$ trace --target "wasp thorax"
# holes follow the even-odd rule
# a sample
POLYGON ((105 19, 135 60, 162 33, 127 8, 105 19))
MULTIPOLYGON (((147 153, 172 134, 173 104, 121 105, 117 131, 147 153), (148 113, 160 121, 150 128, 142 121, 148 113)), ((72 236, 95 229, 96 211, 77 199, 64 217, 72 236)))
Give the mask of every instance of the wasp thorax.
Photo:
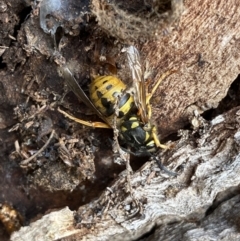
POLYGON ((157 148, 154 141, 152 134, 152 129, 150 124, 149 122, 147 130, 146 128, 146 124, 142 123, 137 115, 133 115, 135 116, 131 116, 128 118, 123 120, 120 125, 120 138, 123 143, 127 146, 131 147, 134 153, 138 155, 144 154, 148 154, 156 151, 157 148))

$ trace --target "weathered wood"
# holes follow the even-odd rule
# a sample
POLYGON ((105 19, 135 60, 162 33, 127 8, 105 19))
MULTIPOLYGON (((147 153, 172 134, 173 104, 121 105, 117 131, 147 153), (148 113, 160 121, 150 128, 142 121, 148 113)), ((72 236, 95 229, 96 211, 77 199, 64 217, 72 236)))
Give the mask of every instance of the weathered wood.
MULTIPOLYGON (((209 240, 216 239, 235 240, 240 239, 237 229, 238 228, 239 196, 233 197, 240 182, 239 135, 239 123, 240 109, 236 108, 224 115, 218 117, 208 124, 196 119, 200 126, 195 131, 197 136, 187 131, 182 131, 182 137, 173 150, 162 153, 162 162, 170 164, 168 168, 179 172, 178 177, 170 177, 156 169, 156 162, 148 162, 140 170, 133 174, 131 183, 134 189, 134 198, 140 201, 140 214, 130 217, 137 210, 131 198, 126 191, 126 178, 124 173, 100 198, 79 208, 76 217, 78 230, 74 228, 73 213, 66 209, 46 215, 41 219, 13 234, 11 240, 103 240, 132 240, 140 237, 155 228, 154 236, 149 236, 149 240, 209 240)), ((240 2, 235 0, 199 1, 185 1, 184 6, 185 10, 176 29, 166 36, 159 36, 159 41, 149 41, 141 47, 141 52, 150 63, 156 80, 165 71, 173 68, 179 71, 164 81, 158 91, 157 96, 153 101, 154 110, 153 115, 163 136, 180 129, 187 123, 194 110, 202 111, 217 106, 220 100, 225 96, 230 85, 239 73, 240 57, 239 49, 240 45, 239 37, 240 21, 240 2)))
MULTIPOLYGON (((172 1, 172 12, 148 20, 147 15, 142 17, 142 23, 138 17, 130 15, 112 4, 108 9, 105 1, 97 1, 93 0, 93 8, 101 27, 116 38, 123 39, 127 43, 134 39, 139 45, 141 49, 141 53, 149 63, 152 70, 155 82, 165 72, 170 69, 177 69, 178 72, 163 82, 158 90, 158 94, 153 106, 156 108, 153 116, 158 124, 159 128, 159 133, 164 136, 181 128, 187 121, 193 110, 196 109, 200 112, 217 106, 220 100, 225 96, 230 85, 239 73, 240 56, 238 51, 240 46, 239 35, 239 30, 240 3, 236 0, 225 1, 219 0, 213 2, 209 0, 188 1, 184 1, 183 12, 182 11, 182 4, 180 0, 176 0, 172 1), (149 40, 144 44, 139 44, 141 37, 147 36, 149 40), (132 21, 132 32, 127 20, 132 21), (173 21, 175 15, 176 22, 173 21), (158 36, 153 36, 153 33, 158 36)), ((129 3, 130 5, 125 7, 131 9, 131 3, 134 7, 134 1, 129 3)), ((120 4, 125 4, 120 1, 120 4)))
POLYGON ((179 70, 176 74, 163 81, 157 92, 157 97, 154 102, 155 111, 154 115, 159 126, 159 133, 163 136, 179 129, 185 124, 193 110, 196 109, 200 112, 208 109, 217 107, 219 102, 224 98, 230 85, 240 72, 240 37, 239 32, 240 24, 239 20, 240 12, 240 2, 235 0, 226 1, 220 0, 215 1, 207 0, 199 1, 184 1, 184 11, 182 15, 177 29, 176 29, 166 36, 160 36, 158 41, 149 42, 144 45, 141 52, 145 53, 146 57, 156 74, 155 81, 167 70, 173 68, 179 70))
POLYGON ((185 236, 187 241, 196 239, 207 240, 231 237, 235 239, 240 238, 236 225, 238 226, 239 196, 236 192, 240 181, 240 160, 239 156, 240 142, 239 126, 240 122, 240 108, 236 108, 224 115, 217 117, 209 123, 202 126, 201 138, 195 139, 191 133, 183 132, 184 137, 180 140, 174 150, 166 151, 162 156, 162 162, 172 163, 167 167, 179 173, 177 177, 171 178, 156 169, 155 162, 148 162, 138 171, 131 176, 131 184, 134 189, 133 195, 135 199, 139 200, 140 212, 130 217, 137 209, 131 197, 127 194, 126 173, 121 176, 99 199, 79 208, 75 216, 77 223, 73 224, 73 213, 66 209, 46 215, 41 219, 13 234, 11 240, 17 241, 22 240, 34 240, 37 236, 37 240, 56 240, 60 238, 64 240, 109 240, 113 238, 117 240, 132 240, 140 237, 154 228, 157 230, 151 240, 179 240, 185 236), (60 218, 55 218, 57 214, 60 218), (204 232, 205 228, 209 232, 204 232))

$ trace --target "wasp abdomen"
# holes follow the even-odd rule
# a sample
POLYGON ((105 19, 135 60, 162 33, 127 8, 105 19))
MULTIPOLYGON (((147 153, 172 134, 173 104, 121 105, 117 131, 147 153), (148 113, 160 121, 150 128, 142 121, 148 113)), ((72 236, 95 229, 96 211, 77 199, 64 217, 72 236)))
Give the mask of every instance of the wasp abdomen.
POLYGON ((117 97, 120 96, 120 98, 118 106, 119 110, 119 114, 118 117, 121 118, 125 116, 131 109, 133 107, 134 103, 133 97, 128 93, 123 93, 126 88, 126 85, 119 79, 113 76, 100 76, 93 80, 90 85, 89 91, 91 100, 95 106, 104 116, 108 117, 112 116, 115 112, 114 106, 115 106, 117 97))

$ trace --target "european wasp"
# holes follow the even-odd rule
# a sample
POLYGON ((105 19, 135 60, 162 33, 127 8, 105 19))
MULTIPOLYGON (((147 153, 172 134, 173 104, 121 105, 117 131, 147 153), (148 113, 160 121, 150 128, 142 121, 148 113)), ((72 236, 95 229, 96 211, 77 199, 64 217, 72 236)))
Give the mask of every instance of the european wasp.
POLYGON ((60 69, 67 84, 77 97, 96 113, 104 122, 91 122, 76 118, 59 109, 59 111, 67 117, 75 121, 84 125, 96 128, 108 128, 115 129, 115 123, 119 133, 119 140, 122 149, 132 154, 139 156, 150 156, 156 159, 160 168, 175 176, 175 174, 166 170, 161 164, 156 155, 157 151, 161 148, 167 149, 169 147, 161 144, 158 138, 156 127, 151 122, 151 109, 150 100, 163 79, 176 71, 171 70, 162 75, 155 85, 152 91, 148 92, 142 70, 140 60, 139 52, 135 47, 131 46, 126 49, 129 64, 132 76, 133 86, 129 90, 127 87, 121 80, 113 76, 99 76, 92 81, 89 88, 90 99, 85 93, 79 85, 70 70, 66 67, 62 67, 60 69))

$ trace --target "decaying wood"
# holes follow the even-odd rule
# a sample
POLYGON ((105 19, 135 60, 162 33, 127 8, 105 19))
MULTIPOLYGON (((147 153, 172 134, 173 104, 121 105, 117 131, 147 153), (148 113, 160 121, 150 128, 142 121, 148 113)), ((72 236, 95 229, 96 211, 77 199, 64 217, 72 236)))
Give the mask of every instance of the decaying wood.
MULTIPOLYGON (((135 44, 139 49, 143 62, 143 66, 148 61, 150 75, 152 80, 150 84, 150 89, 163 73, 171 69, 176 69, 177 73, 163 81, 152 101, 153 107, 153 117, 155 120, 162 138, 176 131, 188 123, 190 117, 195 109, 200 113, 208 109, 217 107, 219 103, 225 96, 229 87, 239 74, 239 67, 240 57, 239 50, 240 46, 239 35, 240 21, 239 23, 240 9, 240 3, 236 0, 225 1, 219 0, 212 2, 211 0, 185 1, 182 15, 171 29, 163 29, 156 39, 150 40, 143 44, 139 43, 137 38, 135 44)), ((55 53, 52 47, 52 39, 35 27, 37 22, 33 23, 34 25, 29 21, 24 27, 26 34, 28 44, 24 44, 24 49, 31 55, 33 51, 38 51, 43 55, 49 57, 55 53)), ((83 57, 75 62, 75 57, 72 52, 74 50, 80 51, 79 46, 69 41, 66 45, 66 52, 64 56, 71 68, 79 75, 85 75, 89 70, 94 68, 94 65, 87 66, 87 59, 83 57)), ((128 69, 126 66, 117 72, 118 77, 125 79, 128 69)), ((81 46, 84 55, 88 55, 87 49, 92 46, 81 46)), ((119 48, 118 52, 122 49, 113 44, 112 49, 119 48)), ((96 39, 96 46, 99 44, 96 39)))
POLYGON ((217 117, 209 123, 202 123, 200 136, 197 140, 192 133, 182 132, 182 137, 173 150, 163 153, 162 158, 163 162, 171 163, 168 168, 178 172, 178 177, 170 177, 156 169, 155 163, 149 162, 138 171, 132 175, 131 183, 134 188, 134 197, 139 200, 141 205, 140 212, 130 217, 136 210, 130 197, 126 192, 126 177, 125 173, 95 201, 81 207, 75 214, 67 208, 47 215, 41 219, 13 234, 11 240, 17 241, 24 240, 47 240, 56 240, 60 238, 66 240, 113 240, 132 240, 140 237, 154 228, 157 230, 149 238, 149 240, 220 240, 235 240, 240 238, 238 216, 240 209, 239 203, 240 197, 238 193, 240 181, 240 159, 239 155, 240 145, 240 108, 236 108, 225 114, 217 117))
MULTIPOLYGON (((240 136, 239 131, 240 109, 236 108, 224 115, 220 116, 208 123, 194 116, 195 129, 192 133, 185 131, 178 132, 183 136, 173 149, 162 153, 161 159, 169 169, 179 173, 178 177, 170 177, 156 169, 156 162, 148 162, 140 170, 133 174, 131 183, 134 190, 134 198, 139 201, 140 207, 136 206, 128 193, 126 183, 126 174, 122 173, 112 186, 103 193, 98 199, 80 207, 76 214, 67 208, 48 214, 12 235, 11 240, 107 240, 133 240, 155 229, 154 233, 148 236, 149 240, 209 240, 216 239, 235 240, 240 238, 238 232, 239 226, 238 222, 239 204, 240 197, 236 194, 240 180, 239 172, 240 166, 239 152, 240 136)), ((187 124, 195 109, 200 113, 204 110, 217 106, 220 100, 225 96, 230 85, 239 74, 240 56, 239 50, 240 4, 237 0, 225 1, 224 0, 184 1, 184 12, 179 20, 178 27, 172 30, 170 34, 160 35, 158 40, 149 41, 143 45, 139 45, 141 53, 149 63, 152 70, 153 78, 156 82, 160 75, 170 69, 177 69, 177 73, 173 75, 163 82, 153 100, 153 116, 162 136, 175 132, 187 124)), ((40 31, 34 28, 33 20, 27 22, 24 29, 28 43, 23 46, 28 55, 34 58, 34 50, 49 58, 53 53, 52 42, 41 33, 42 38, 37 39, 40 31)), ((76 67, 76 72, 80 73, 85 63, 84 57, 76 67)), ((33 71, 38 71, 38 66, 33 67, 33 71)))
MULTIPOLYGON (((205 110, 217 107, 219 103, 226 94, 229 87, 234 79, 238 76, 240 59, 239 52, 240 43, 239 38, 239 30, 240 24, 238 20, 240 15, 240 5, 239 1, 233 0, 226 2, 222 0, 218 0, 213 2, 209 0, 199 1, 184 1, 184 5, 182 15, 171 29, 168 23, 163 24, 159 19, 159 27, 163 32, 157 31, 157 38, 152 37, 153 41, 150 40, 142 46, 141 51, 152 68, 155 82, 160 77, 162 73, 170 69, 178 69, 177 73, 163 82, 158 90, 159 95, 154 104, 155 109, 154 116, 159 126, 159 132, 164 136, 181 128, 195 109, 202 113, 205 110)), ((110 21, 102 22, 102 17, 103 14, 97 14, 101 26, 118 38, 118 34, 112 31, 115 20, 116 29, 119 29, 119 20, 123 29, 122 32, 126 31, 126 23, 121 23, 121 20, 112 18, 111 24, 106 24, 110 21)), ((172 1, 172 7, 182 11, 181 1, 172 1)), ((154 23, 148 25, 150 29, 148 34, 150 37, 154 23)), ((134 38, 135 34, 134 29, 127 40, 134 38)), ((146 34, 147 29, 143 29, 141 34, 146 34)), ((139 28, 139 26, 133 26, 133 28, 139 28)))
POLYGON ((219 102, 224 98, 230 85, 240 72, 240 53, 239 55, 240 42, 239 27, 240 5, 239 1, 234 0, 226 1, 219 0, 215 1, 208 0, 200 1, 184 1, 184 10, 177 29, 167 36, 160 37, 159 41, 149 42, 144 45, 142 51, 146 56, 156 73, 155 82, 162 73, 169 69, 175 68, 179 71, 162 83, 158 90, 161 95, 155 103, 156 110, 155 114, 157 123, 159 123, 159 132, 163 135, 167 134, 172 131, 178 130, 189 117, 189 116, 195 108, 200 112, 208 109, 217 107, 219 102), (160 116, 156 113, 162 112, 160 116))

